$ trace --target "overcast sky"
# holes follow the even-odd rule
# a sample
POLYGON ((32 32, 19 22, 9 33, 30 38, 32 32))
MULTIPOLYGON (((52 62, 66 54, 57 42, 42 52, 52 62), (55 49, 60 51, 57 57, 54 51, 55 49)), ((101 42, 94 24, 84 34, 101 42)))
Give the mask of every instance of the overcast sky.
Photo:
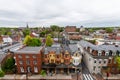
POLYGON ((101 26, 120 26, 120 0, 0 0, 0 26, 17 26, 22 27, 26 26, 26 23, 28 23, 30 27, 37 26, 46 26, 53 25, 53 24, 62 26, 71 25, 75 25, 79 27, 80 25, 92 27, 101 26))

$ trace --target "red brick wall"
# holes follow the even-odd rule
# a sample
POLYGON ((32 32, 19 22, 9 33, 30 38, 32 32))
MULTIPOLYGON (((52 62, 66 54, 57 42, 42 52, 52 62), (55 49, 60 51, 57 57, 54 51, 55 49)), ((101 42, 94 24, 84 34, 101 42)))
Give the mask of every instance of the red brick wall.
POLYGON ((17 69, 18 73, 21 73, 20 68, 20 67, 24 67, 24 73, 25 73, 28 66, 32 67, 31 68, 31 72, 34 73, 34 67, 36 66, 38 69, 38 74, 41 70, 42 58, 42 56, 41 58, 42 53, 34 54, 35 53, 31 54, 27 54, 23 53, 19 54, 21 53, 17 54, 19 53, 15 54, 16 59, 17 69), (27 65, 26 62, 28 60, 30 60, 30 65, 27 65), (22 65, 20 64, 19 64, 20 59, 21 61, 22 59, 23 63, 22 65), (34 64, 33 64, 34 59, 35 61, 36 59, 37 63, 36 65, 34 64), (19 58, 18 55, 21 55, 22 57, 23 58, 19 58), (28 58, 26 58, 26 55, 31 56, 28 58), (37 56, 35 57, 37 58, 33 58, 33 55, 37 56))
POLYGON ((67 26, 65 29, 66 32, 76 32, 76 26, 67 26))

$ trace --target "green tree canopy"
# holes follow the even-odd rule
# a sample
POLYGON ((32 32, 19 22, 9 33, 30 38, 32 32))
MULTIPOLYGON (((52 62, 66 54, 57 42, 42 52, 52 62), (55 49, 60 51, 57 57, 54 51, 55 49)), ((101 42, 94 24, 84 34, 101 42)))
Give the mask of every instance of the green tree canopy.
POLYGON ((2 70, 5 72, 13 72, 15 68, 15 62, 14 58, 8 58, 5 62, 3 66, 2 65, 2 70))
POLYGON ((43 31, 40 33, 40 37, 44 37, 46 33, 47 32, 43 31))
POLYGON ((33 38, 28 35, 25 37, 25 38, 23 43, 28 46, 40 46, 42 44, 40 39, 36 38, 33 38))
POLYGON ((118 64, 118 68, 120 69, 120 56, 116 56, 115 59, 118 64))
POLYGON ((5 73, 1 70, 0 71, 0 77, 4 77, 5 73))
POLYGON ((25 29, 23 32, 24 36, 26 36, 30 34, 30 29, 25 29))
POLYGON ((60 26, 54 25, 52 25, 49 27, 53 30, 51 31, 57 31, 59 27, 60 26))
POLYGON ((108 33, 112 33, 113 29, 111 28, 105 28, 106 32, 108 33))
POLYGON ((46 39, 46 46, 51 46, 53 44, 53 40, 49 34, 46 39))
POLYGON ((44 77, 46 75, 46 71, 45 70, 41 70, 40 74, 44 77))

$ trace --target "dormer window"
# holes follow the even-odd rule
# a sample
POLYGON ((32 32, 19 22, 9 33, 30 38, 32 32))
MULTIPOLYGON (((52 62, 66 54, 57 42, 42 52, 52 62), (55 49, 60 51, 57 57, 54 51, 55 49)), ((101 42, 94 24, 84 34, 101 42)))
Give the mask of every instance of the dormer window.
POLYGON ((113 53, 110 49, 109 54, 109 56, 112 56, 113 53))
POLYGON ((102 54, 102 56, 105 56, 105 51, 103 49, 102 54))

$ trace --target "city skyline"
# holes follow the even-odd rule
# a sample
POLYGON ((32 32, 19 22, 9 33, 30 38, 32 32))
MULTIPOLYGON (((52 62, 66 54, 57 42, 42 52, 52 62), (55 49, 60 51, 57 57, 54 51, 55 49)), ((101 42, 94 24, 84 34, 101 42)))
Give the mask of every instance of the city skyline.
POLYGON ((98 0, 100 1, 94 0, 59 0, 61 1, 53 0, 25 0, 27 1, 22 0, 18 1, 19 0, 0 0, 0 6, 1 4, 0 11, 0 26, 4 27, 8 26, 7 27, 15 26, 22 27, 26 26, 26 23, 28 23, 30 27, 34 27, 55 25, 64 26, 69 25, 73 25, 78 26, 78 27, 82 25, 86 27, 97 27, 116 26, 120 26, 120 14, 119 16, 120 10, 118 9, 120 6, 119 4, 120 2, 119 0, 98 0))

